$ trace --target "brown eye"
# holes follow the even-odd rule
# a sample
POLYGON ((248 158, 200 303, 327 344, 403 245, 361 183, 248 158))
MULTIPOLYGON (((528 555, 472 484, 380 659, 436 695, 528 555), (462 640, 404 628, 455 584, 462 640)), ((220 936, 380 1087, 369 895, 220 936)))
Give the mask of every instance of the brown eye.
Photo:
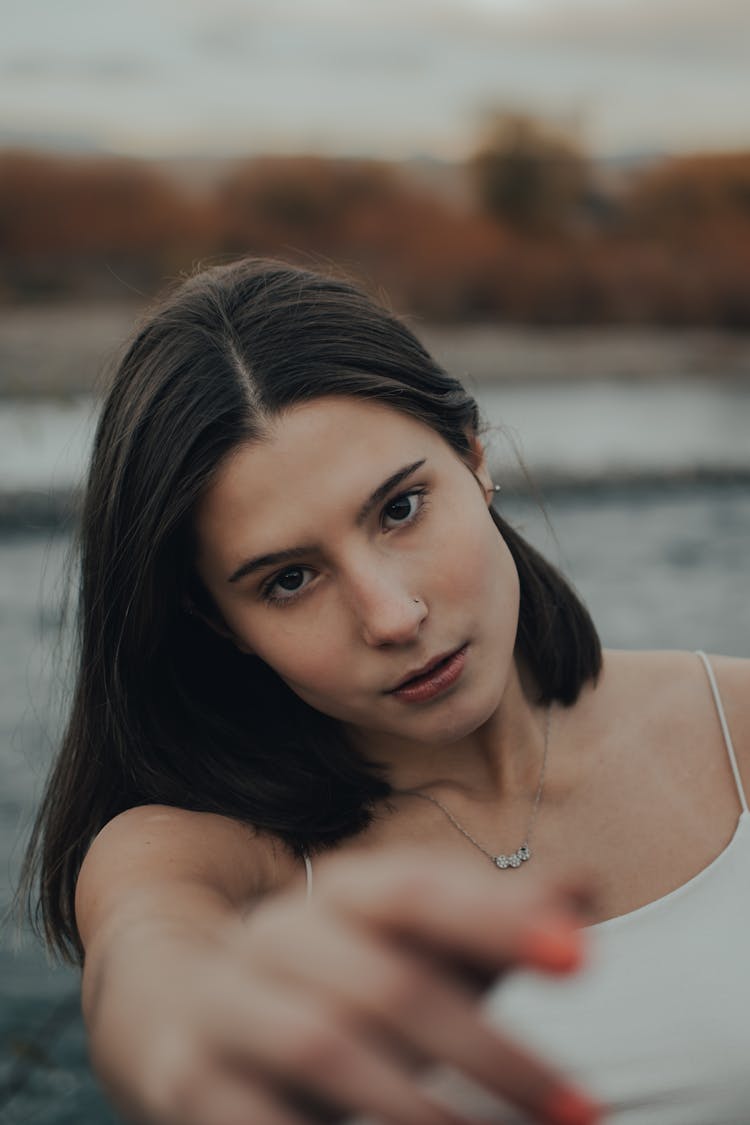
POLYGON ((396 522, 403 522, 409 519, 415 512, 417 505, 417 496, 413 494, 404 494, 391 501, 385 506, 384 515, 388 520, 392 520, 396 522))
POLYGON ((302 587, 304 580, 304 573, 302 568, 292 568, 278 577, 275 584, 282 589, 288 592, 294 592, 302 587))
POLYGON ((280 605, 286 603, 291 603, 297 595, 305 590, 315 578, 314 572, 307 566, 289 567, 278 574, 265 585, 261 592, 263 599, 270 604, 280 605))

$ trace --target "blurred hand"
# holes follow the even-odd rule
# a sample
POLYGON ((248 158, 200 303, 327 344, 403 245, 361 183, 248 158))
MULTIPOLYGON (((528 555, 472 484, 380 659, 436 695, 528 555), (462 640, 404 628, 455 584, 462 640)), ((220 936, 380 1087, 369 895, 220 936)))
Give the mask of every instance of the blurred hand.
POLYGON ((580 890, 541 882, 526 870, 522 879, 505 879, 480 864, 402 850, 395 854, 333 856, 317 863, 313 901, 307 902, 303 889, 271 895, 243 918, 211 926, 151 920, 133 928, 110 952, 91 1011, 92 1063, 125 1113, 155 1125, 298 1125, 360 1113, 400 1125, 458 1125, 462 1118, 430 1097, 419 1083, 418 1068, 446 1063, 527 1112, 532 1120, 579 1125, 597 1120, 595 1106, 555 1071, 488 1024, 480 1008, 481 993, 490 980, 519 966, 564 974, 578 968, 582 951, 576 908, 580 890))

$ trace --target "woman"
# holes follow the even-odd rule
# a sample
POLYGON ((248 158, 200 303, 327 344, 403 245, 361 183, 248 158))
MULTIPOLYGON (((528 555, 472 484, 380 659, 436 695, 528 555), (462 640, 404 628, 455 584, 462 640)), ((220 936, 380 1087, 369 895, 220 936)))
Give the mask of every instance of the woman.
POLYGON ((39 818, 31 855, 40 855, 43 914, 49 941, 83 960, 83 1001, 95 1065, 117 1102, 136 1117, 160 1123, 296 1122, 350 1112, 427 1125, 497 1113, 499 1096, 539 1120, 574 1123, 598 1119, 587 1085, 603 1099, 613 1121, 747 1121, 746 1051, 728 1061, 725 1042, 746 1041, 739 946, 748 909, 739 884, 750 846, 743 793, 750 771, 749 663, 674 653, 602 653, 590 618, 569 585, 496 513, 473 399, 429 357, 406 327, 345 283, 273 263, 242 262, 197 275, 177 289, 142 326, 119 366, 98 427, 83 516, 80 666, 70 725, 39 818), (584 892, 597 962, 562 988, 519 975, 490 999, 490 1021, 477 999, 492 976, 518 966, 567 974, 582 958, 576 915, 584 892), (704 1036, 697 1024, 709 924, 719 956, 711 982, 712 1021, 704 1036), (574 1071, 574 1082, 517 1044, 514 1027, 574 1071), (414 1072, 437 1062, 452 1068, 447 1092, 429 1089, 414 1072), (694 1067, 701 1047, 709 1068, 694 1067))

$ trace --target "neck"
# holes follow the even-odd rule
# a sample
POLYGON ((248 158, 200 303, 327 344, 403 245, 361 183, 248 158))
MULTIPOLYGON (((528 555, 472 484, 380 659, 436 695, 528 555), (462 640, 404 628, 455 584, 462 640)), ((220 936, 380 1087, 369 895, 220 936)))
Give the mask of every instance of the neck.
POLYGON ((482 725, 465 737, 451 742, 426 744, 373 733, 356 735, 359 750, 368 758, 386 767, 388 779, 396 792, 418 790, 440 799, 458 795, 470 799, 493 802, 528 794, 537 785, 544 746, 546 707, 532 701, 534 693, 513 664, 500 705, 482 725))

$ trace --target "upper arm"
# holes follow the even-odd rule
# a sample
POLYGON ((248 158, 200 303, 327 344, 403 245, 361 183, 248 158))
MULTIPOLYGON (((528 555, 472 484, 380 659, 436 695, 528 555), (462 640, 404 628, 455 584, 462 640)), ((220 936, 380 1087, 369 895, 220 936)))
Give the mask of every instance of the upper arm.
POLYGON ((109 919, 132 908, 141 910, 144 903, 169 904, 169 900, 189 892, 199 909, 200 901, 226 911, 238 911, 248 900, 273 888, 279 881, 280 849, 245 824, 224 816, 156 805, 132 808, 118 815, 102 829, 92 843, 81 868, 76 889, 76 919, 84 948, 109 919))

